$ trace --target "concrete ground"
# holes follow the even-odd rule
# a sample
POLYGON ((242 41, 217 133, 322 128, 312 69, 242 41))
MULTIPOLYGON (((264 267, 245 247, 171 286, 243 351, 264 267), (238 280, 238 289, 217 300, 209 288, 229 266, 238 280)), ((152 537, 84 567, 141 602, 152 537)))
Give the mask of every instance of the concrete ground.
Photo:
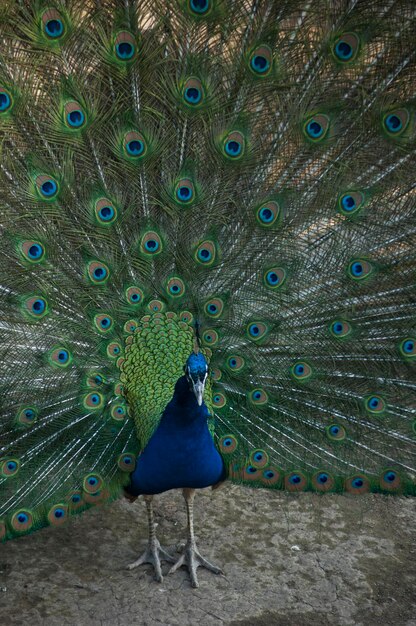
MULTIPOLYGON (((188 626, 339 626, 416 626, 416 549, 415 540, 416 500, 372 495, 360 497, 306 494, 296 495, 248 489, 227 485, 218 491, 204 490, 197 495, 195 510, 197 536, 201 553, 224 569, 226 578, 199 569, 199 589, 190 588, 187 571, 183 568, 159 584, 154 581, 150 565, 128 572, 125 568, 145 546, 147 529, 144 502, 138 501, 132 505, 123 500, 85 514, 63 528, 46 529, 0 546, 0 626, 18 625, 73 626, 188 626)), ((155 510, 161 544, 175 546, 185 535, 185 513, 180 493, 170 492, 157 498, 155 510)))

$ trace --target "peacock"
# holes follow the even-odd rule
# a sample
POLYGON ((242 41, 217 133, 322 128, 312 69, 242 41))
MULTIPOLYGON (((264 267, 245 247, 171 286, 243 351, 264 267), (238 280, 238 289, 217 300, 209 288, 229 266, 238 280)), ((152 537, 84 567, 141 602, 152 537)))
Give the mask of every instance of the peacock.
POLYGON ((416 315, 416 236, 414 163, 416 155, 416 6, 408 0, 2 0, 0 21, 1 243, 0 284, 1 415, 0 446, 0 536, 6 541, 46 526, 60 526, 76 514, 118 498, 144 496, 149 524, 149 546, 130 567, 152 563, 157 581, 162 581, 162 560, 172 562, 170 573, 185 565, 196 588, 198 566, 222 573, 199 553, 192 528, 195 490, 228 481, 273 490, 416 495, 416 315), (154 495, 173 489, 183 489, 188 525, 186 546, 178 559, 157 540, 153 508, 154 495))

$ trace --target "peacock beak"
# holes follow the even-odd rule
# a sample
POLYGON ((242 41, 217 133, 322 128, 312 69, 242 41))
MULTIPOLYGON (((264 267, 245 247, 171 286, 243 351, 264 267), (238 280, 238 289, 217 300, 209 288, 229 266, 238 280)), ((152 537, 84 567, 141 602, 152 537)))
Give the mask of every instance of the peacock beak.
POLYGON ((195 382, 193 382, 193 389, 198 405, 201 406, 203 401, 203 397, 205 386, 205 378, 204 381, 198 380, 195 382))

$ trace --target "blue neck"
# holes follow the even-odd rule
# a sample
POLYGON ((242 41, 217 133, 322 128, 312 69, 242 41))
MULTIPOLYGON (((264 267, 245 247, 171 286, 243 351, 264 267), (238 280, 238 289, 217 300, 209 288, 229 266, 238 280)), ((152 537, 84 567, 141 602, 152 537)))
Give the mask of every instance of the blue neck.
POLYGON ((207 424, 208 410, 204 402, 200 407, 184 375, 176 383, 173 398, 165 408, 158 427, 137 460, 136 468, 132 475, 129 491, 135 495, 159 493, 174 488, 202 488, 216 483, 224 478, 224 469, 221 457, 216 449, 207 424))

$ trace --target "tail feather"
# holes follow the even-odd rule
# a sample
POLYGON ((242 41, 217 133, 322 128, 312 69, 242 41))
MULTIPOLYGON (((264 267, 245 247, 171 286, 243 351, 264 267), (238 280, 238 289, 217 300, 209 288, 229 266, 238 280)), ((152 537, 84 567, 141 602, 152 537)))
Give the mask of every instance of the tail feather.
POLYGON ((2 232, 0 305, 2 429, 1 479, 5 494, 0 507, 7 537, 60 520, 99 501, 119 496, 140 445, 122 393, 120 373, 125 343, 143 316, 162 310, 175 312, 181 322, 200 325, 201 344, 212 351, 214 434, 233 481, 288 490, 415 492, 414 360, 415 348, 414 300, 416 230, 414 223, 415 94, 414 9, 411 2, 317 2, 260 0, 237 2, 112 2, 20 3, 6 1, 1 19, 0 98, 2 232))

